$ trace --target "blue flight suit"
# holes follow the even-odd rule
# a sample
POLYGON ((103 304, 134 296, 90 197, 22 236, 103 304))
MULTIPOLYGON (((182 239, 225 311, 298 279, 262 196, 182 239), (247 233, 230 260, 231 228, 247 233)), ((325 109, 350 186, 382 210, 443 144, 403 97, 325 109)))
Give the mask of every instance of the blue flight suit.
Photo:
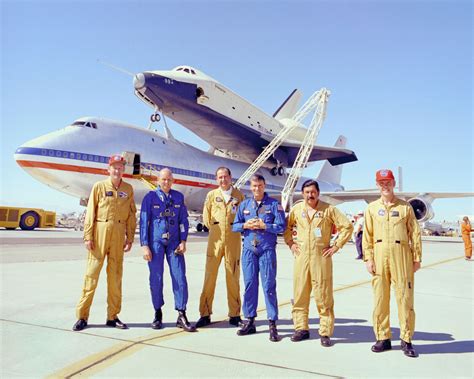
POLYGON ((260 272, 267 310, 267 318, 274 321, 278 320, 278 306, 276 290, 276 277, 277 267, 276 254, 277 234, 284 232, 286 225, 284 211, 275 199, 271 198, 265 193, 260 205, 252 198, 247 198, 239 205, 233 225, 233 231, 242 233, 243 239, 243 249, 241 261, 245 286, 243 309, 245 317, 252 318, 257 316, 259 273, 260 272), (243 228, 244 222, 254 218, 259 218, 263 220, 267 229, 253 230, 243 228))
POLYGON ((163 283, 164 261, 165 255, 170 270, 176 310, 186 310, 188 298, 188 286, 185 271, 186 271, 184 255, 174 253, 180 243, 187 240, 189 226, 187 209, 184 203, 184 197, 182 193, 171 189, 168 195, 158 187, 156 191, 150 191, 144 198, 141 205, 140 222, 140 238, 141 246, 149 246, 152 253, 152 259, 148 264, 150 272, 149 280, 153 307, 157 310, 164 305, 163 292, 163 283))

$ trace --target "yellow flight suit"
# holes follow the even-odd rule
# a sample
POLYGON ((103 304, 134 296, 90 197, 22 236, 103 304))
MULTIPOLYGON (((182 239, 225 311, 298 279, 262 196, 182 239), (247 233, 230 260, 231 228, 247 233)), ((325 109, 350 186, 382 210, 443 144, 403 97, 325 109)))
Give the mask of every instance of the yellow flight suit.
POLYGON ((92 189, 88 203, 84 228, 84 241, 90 240, 94 242, 95 246, 94 250, 88 252, 88 258, 82 295, 76 308, 77 318, 87 320, 100 273, 106 256, 107 256, 107 284, 108 292, 107 301, 108 305, 107 312, 107 320, 114 320, 121 309, 122 293, 122 282, 123 260, 125 237, 127 242, 133 243, 136 225, 136 208, 133 193, 133 189, 131 185, 122 181, 119 187, 115 188, 110 178, 95 184, 92 189))
POLYGON ((208 316, 212 314, 212 308, 218 271, 223 256, 225 260, 226 281, 228 305, 229 311, 228 316, 233 317, 240 316, 241 307, 239 278, 240 276, 241 234, 232 231, 232 224, 234 220, 237 209, 244 196, 238 189, 233 188, 230 199, 226 204, 220 187, 209 192, 206 198, 203 211, 203 219, 204 223, 209 230, 205 276, 200 302, 199 310, 201 316, 208 316))
POLYGON ((395 290, 400 328, 400 338, 406 342, 410 342, 414 333, 415 316, 414 307, 414 281, 413 262, 421 262, 422 247, 420 229, 413 210, 409 203, 397 198, 392 206, 386 206, 381 198, 369 204, 365 214, 365 221, 363 235, 363 241, 364 261, 371 260, 375 261, 375 274, 372 280, 374 296, 373 328, 377 340, 391 339, 389 312, 390 298, 390 285, 393 284, 395 290))
POLYGON ((331 234, 334 224, 340 233, 334 243, 339 249, 350 239, 353 229, 351 222, 336 208, 319 200, 314 215, 310 220, 305 202, 298 203, 291 209, 286 230, 284 234, 285 241, 289 246, 294 242, 298 244, 301 253, 295 257, 293 287, 294 285, 294 303, 292 313, 295 330, 309 330, 308 320, 310 296, 313 291, 320 319, 320 325, 319 332, 320 336, 332 336, 334 328, 334 309, 332 263, 332 257, 324 258, 322 254, 323 249, 330 246, 331 234))

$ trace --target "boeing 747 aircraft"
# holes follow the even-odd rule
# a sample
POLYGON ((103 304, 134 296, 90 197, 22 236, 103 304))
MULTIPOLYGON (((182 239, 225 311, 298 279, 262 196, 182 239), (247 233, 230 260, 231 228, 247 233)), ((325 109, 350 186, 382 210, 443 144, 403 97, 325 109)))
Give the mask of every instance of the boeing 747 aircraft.
MULTIPOLYGON (((231 168, 234 179, 238 178, 247 168, 249 164, 205 152, 175 139, 167 128, 164 134, 120 122, 97 118, 87 117, 78 119, 64 128, 29 141, 16 150, 15 157, 18 164, 36 179, 53 188, 86 201, 93 184, 107 176, 108 157, 115 153, 124 153, 128 160, 125 177, 134 187, 136 201, 138 205, 149 190, 138 175, 152 174, 164 167, 168 167, 174 172, 176 189, 184 193, 188 208, 193 212, 201 213, 206 194, 211 188, 215 188, 215 169, 221 165, 231 168)), ((362 200, 371 201, 379 197, 378 191, 346 191, 341 184, 342 166, 332 166, 329 162, 325 162, 317 178, 320 185, 322 200, 335 204, 347 201, 362 200)), ((409 201, 413 207, 419 221, 426 221, 432 219, 434 214, 431 204, 435 198, 462 197, 473 196, 473 193, 436 193, 398 192, 398 196, 409 201)), ((268 167, 262 167, 259 171, 267 180, 267 190, 274 196, 279 196, 286 180, 285 176, 273 176, 268 167)), ((340 150, 345 148, 346 138, 340 135, 333 149, 340 150)), ((301 182, 308 178, 301 178, 297 188, 301 187, 301 182)))
MULTIPOLYGON (((61 192, 86 200, 94 183, 107 175, 108 157, 115 153, 125 153, 128 161, 125 177, 134 187, 136 201, 138 206, 149 189, 140 178, 139 174, 153 176, 160 168, 169 167, 174 173, 176 189, 184 193, 188 208, 192 211, 201 213, 207 191, 215 187, 215 169, 220 166, 225 166, 231 169, 234 179, 238 178, 247 168, 248 164, 205 152, 183 142, 176 140, 167 128, 164 135, 157 132, 115 121, 89 117, 74 120, 69 126, 27 142, 16 150, 15 157, 18 164, 36 179, 61 192)), ((345 190, 340 184, 341 165, 334 167, 326 162, 319 176, 321 190, 335 192, 345 190)), ((280 176, 271 176, 269 168, 262 168, 258 171, 267 179, 267 191, 278 197, 287 178, 280 176)), ((341 135, 336 142, 336 149, 345 146, 345 138, 341 135)))

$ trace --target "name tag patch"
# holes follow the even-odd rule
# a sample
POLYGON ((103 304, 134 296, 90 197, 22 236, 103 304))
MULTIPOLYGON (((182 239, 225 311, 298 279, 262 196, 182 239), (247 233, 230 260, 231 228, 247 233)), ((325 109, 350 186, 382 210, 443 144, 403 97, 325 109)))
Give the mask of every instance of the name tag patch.
POLYGON ((108 191, 104 194, 108 197, 110 197, 114 195, 113 191, 108 191))
POLYGON ((129 195, 125 192, 122 191, 118 192, 118 196, 121 198, 127 198, 128 196, 129 195))
POLYGON ((400 215, 399 216, 399 211, 392 211, 391 214, 392 217, 399 217, 400 215))
POLYGON ((220 197, 216 197, 215 200, 217 202, 223 202, 223 199, 220 197))
POLYGON ((244 216, 245 215, 249 215, 250 213, 250 211, 246 209, 244 210, 243 211, 244 216))

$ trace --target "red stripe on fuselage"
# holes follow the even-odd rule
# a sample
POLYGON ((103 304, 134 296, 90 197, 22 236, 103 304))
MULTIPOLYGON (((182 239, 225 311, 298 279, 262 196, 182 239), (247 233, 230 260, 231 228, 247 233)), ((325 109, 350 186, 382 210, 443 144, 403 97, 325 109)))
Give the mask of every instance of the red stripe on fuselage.
MULTIPOLYGON (((109 172, 105 169, 81 166, 61 164, 49 162, 28 161, 24 160, 17 160, 17 162, 21 167, 40 168, 55 170, 74 172, 85 173, 89 174, 109 176, 109 172)), ((217 188, 217 185, 203 182, 199 182, 182 179, 174 178, 174 184, 203 188, 208 188, 210 189, 217 188)), ((142 176, 148 180, 154 181, 156 182, 157 178, 156 176, 142 176)), ((123 177, 128 178, 134 178, 133 176, 128 174, 124 174, 123 177)))

